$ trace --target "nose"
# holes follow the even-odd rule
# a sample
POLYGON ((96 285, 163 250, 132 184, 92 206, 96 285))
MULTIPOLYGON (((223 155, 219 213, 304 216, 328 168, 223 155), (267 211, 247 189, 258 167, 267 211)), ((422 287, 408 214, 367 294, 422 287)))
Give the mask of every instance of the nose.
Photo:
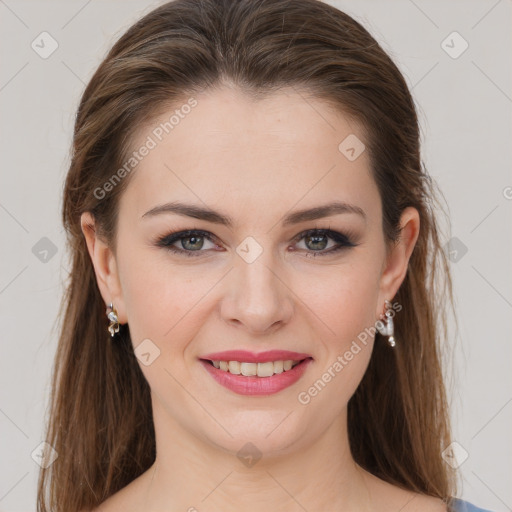
POLYGON ((241 258, 236 261, 235 267, 230 273, 228 280, 228 290, 222 302, 221 309, 222 318, 229 323, 242 328, 253 335, 262 334, 267 334, 287 324, 293 316, 293 293, 286 283, 284 272, 271 256, 265 256, 265 250, 261 256, 252 263, 248 263, 241 258))

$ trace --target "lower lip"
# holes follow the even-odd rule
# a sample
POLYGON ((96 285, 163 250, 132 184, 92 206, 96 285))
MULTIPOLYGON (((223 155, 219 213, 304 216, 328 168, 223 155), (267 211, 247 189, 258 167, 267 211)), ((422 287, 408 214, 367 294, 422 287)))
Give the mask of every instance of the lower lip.
POLYGON ((243 395, 268 395, 276 393, 292 385, 300 379, 312 359, 310 358, 304 360, 289 370, 269 377, 245 376, 232 374, 229 372, 216 368, 210 363, 204 360, 199 360, 209 373, 218 383, 236 393, 243 395))

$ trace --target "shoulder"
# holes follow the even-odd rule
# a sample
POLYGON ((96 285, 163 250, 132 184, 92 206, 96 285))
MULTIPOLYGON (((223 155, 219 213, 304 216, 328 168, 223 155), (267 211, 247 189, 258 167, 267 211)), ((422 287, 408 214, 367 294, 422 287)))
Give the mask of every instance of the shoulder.
POLYGON ((449 512, 446 504, 442 499, 422 494, 415 493, 411 493, 409 498, 406 502, 403 507, 402 512, 449 512))
POLYGON ((140 505, 143 501, 142 497, 148 485, 149 470, 138 477, 126 486, 112 495, 95 508, 89 511, 84 510, 80 512, 139 512, 143 509, 140 505))
POLYGON ((454 512, 492 512, 488 510, 478 507, 471 503, 459 498, 452 498, 452 508, 448 509, 446 502, 441 499, 419 494, 415 494, 413 499, 410 500, 404 508, 402 512, 450 512, 451 509, 454 512))
POLYGON ((126 489, 122 489, 108 498, 95 508, 89 511, 82 510, 81 512, 132 512, 133 509, 129 507, 131 502, 129 494, 126 491, 126 489))
POLYGON ((490 511, 486 509, 480 508, 470 503, 459 498, 454 498, 453 501, 453 510, 456 512, 490 512, 490 511))
POLYGON ((398 511, 403 512, 448 512, 447 505, 442 499, 412 491, 383 480, 364 470, 362 473, 366 481, 366 484, 374 501, 380 504, 379 509, 384 512, 398 511))

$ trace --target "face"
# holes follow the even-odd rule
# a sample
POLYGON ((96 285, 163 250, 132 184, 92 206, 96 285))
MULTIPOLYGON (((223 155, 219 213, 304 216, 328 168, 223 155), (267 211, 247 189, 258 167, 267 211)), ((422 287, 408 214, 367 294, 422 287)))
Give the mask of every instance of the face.
POLYGON ((405 242, 388 256, 382 230, 381 199, 371 173, 367 150, 356 157, 340 143, 349 136, 365 142, 359 126, 321 101, 289 90, 255 102, 237 90, 220 89, 195 96, 197 103, 168 133, 154 130, 171 117, 174 107, 140 131, 133 147, 138 149, 150 137, 157 143, 136 167, 120 202, 116 254, 101 273, 98 255, 94 263, 105 302, 114 301, 121 323, 127 322, 142 372, 151 387, 155 422, 186 432, 211 446, 236 451, 249 440, 263 452, 281 452, 311 443, 337 419, 343 417, 348 402, 367 369, 374 341, 371 330, 383 311, 384 299, 392 299, 403 279, 419 226, 413 212, 404 213, 405 242), (230 371, 215 367, 209 360, 254 363, 259 360, 261 364, 227 363, 230 371), (171 203, 191 206, 178 210, 168 207, 171 203), (237 370, 249 374, 259 371, 262 376, 236 375, 237 370), (321 208, 335 203, 339 206, 329 211, 321 208), (216 355, 229 350, 250 352, 216 355))

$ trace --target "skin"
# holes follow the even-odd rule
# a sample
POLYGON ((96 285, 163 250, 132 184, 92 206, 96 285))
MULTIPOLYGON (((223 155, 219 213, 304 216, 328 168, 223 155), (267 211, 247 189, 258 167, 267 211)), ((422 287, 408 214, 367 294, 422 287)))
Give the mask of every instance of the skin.
MULTIPOLYGON (((158 458, 150 469, 95 510, 102 511, 260 511, 264 509, 292 512, 321 510, 358 511, 446 511, 441 500, 416 494, 386 483, 358 467, 350 454, 347 431, 347 404, 366 371, 374 341, 372 336, 357 355, 306 405, 299 403, 297 394, 308 389, 348 349, 359 334, 382 317, 385 299, 392 300, 403 280, 419 231, 419 214, 413 207, 405 210, 401 218, 402 238, 388 253, 382 230, 381 202, 366 151, 350 162, 337 147, 351 133, 364 140, 359 126, 323 102, 288 89, 256 102, 236 89, 226 86, 195 96, 199 104, 138 165, 120 202, 117 246, 112 249, 94 234, 94 219, 86 212, 82 217, 82 227, 104 302, 114 302, 121 323, 129 323, 134 348, 148 338, 161 353, 148 367, 138 362, 151 388, 158 458), (299 382, 273 395, 255 397, 239 395, 217 384, 197 360, 209 352, 239 348, 259 352, 274 348, 309 353, 314 359, 299 382), (170 213, 140 218, 156 205, 177 200, 218 210, 234 219, 233 228, 170 213), (285 227, 280 224, 284 214, 325 204, 335 199, 361 207, 367 216, 344 213, 285 227), (202 251, 197 257, 173 254, 153 241, 173 230, 202 229, 216 238, 201 245, 186 238, 172 244, 180 249, 202 251), (324 247, 304 238, 293 240, 302 231, 319 227, 349 234, 356 245, 325 256, 310 257, 314 251, 327 253, 337 242, 328 238, 324 247), (250 264, 235 251, 247 236, 254 237, 264 252, 250 264), (255 445, 263 458, 247 468, 236 455, 248 441, 255 445)), ((153 128, 170 116, 174 108, 141 130, 133 148, 139 148, 153 128)))

